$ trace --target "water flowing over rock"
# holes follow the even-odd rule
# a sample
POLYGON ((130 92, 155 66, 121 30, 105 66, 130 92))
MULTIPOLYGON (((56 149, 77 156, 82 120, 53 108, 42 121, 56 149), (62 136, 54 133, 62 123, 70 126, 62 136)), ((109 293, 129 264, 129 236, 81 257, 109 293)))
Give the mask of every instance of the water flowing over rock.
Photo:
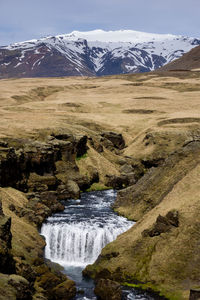
POLYGON ((45 256, 53 261, 62 263, 64 265, 85 265, 93 263, 99 255, 103 247, 117 238, 117 236, 130 228, 133 223, 120 216, 115 215, 109 208, 110 205, 114 200, 117 194, 113 191, 106 191, 102 192, 83 194, 81 200, 71 200, 70 205, 65 207, 65 211, 52 217, 49 217, 46 223, 42 225, 41 234, 45 236, 47 245, 45 249, 45 256))

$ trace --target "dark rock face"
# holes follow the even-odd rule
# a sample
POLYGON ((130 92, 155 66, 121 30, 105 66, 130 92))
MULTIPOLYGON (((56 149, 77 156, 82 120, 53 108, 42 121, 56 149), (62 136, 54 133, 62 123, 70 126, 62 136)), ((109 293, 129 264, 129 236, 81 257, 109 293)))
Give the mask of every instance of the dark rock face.
POLYGON ((79 136, 79 138, 78 136, 76 140, 77 142, 76 149, 77 157, 80 157, 84 155, 87 151, 87 145, 86 147, 87 141, 87 136, 79 136))
MULTIPOLYGON (((10 230, 11 228, 11 218, 4 216, 1 208, 0 223, 0 271, 1 273, 10 274, 15 272, 15 263, 11 254, 11 245, 12 235, 10 230)), ((2 204, 1 203, 1 198, 0 201, 0 208, 2 204)))
POLYGON ((111 187, 117 190, 119 190, 124 188, 128 186, 129 184, 129 178, 127 176, 122 174, 123 175, 118 176, 114 175, 107 175, 106 178, 106 186, 111 187))
MULTIPOLYGON (((104 132, 100 135, 104 138, 111 142, 113 147, 118 149, 121 150, 125 147, 125 142, 123 137, 122 134, 120 134, 113 132, 104 132)), ((104 143, 104 140, 103 141, 104 143)))
POLYGON ((144 230, 143 232, 143 236, 147 236, 152 237, 160 235, 162 233, 168 232, 170 230, 174 227, 178 227, 179 225, 179 216, 178 211, 169 211, 166 215, 165 217, 159 215, 156 221, 156 222, 150 230, 144 230))
POLYGON ((57 187, 63 183, 58 177, 59 172, 59 164, 62 163, 62 168, 66 174, 69 173, 79 173, 75 161, 76 156, 81 156, 87 152, 87 136, 80 136, 74 137, 68 134, 62 135, 57 134, 57 138, 53 137, 49 142, 36 142, 29 140, 24 141, 16 140, 10 143, 15 143, 15 148, 11 147, 7 147, 0 149, 0 187, 6 187, 10 186, 18 189, 24 192, 40 193, 50 191, 56 191, 57 187))
POLYGON ((2 204, 1 199, 0 197, 0 216, 3 216, 2 204))
MULTIPOLYGON (((83 155, 87 150, 87 136, 73 136, 68 134, 52 136, 45 142, 30 140, 10 140, 7 142, 2 141, 0 148, 0 187, 13 187, 25 192, 29 201, 23 208, 13 204, 9 204, 9 209, 19 218, 23 218, 35 225, 40 226, 44 220, 54 212, 62 211, 64 207, 59 201, 59 196, 63 187, 64 193, 64 198, 78 198, 80 195, 79 183, 83 187, 86 181, 90 186, 90 179, 79 174, 79 170, 75 161, 77 155, 83 155)), ((13 258, 11 254, 12 249, 11 218, 4 216, 0 198, 0 273, 9 274, 18 274, 13 276, 7 283, 18 299, 30 300, 34 291, 32 286, 36 283, 42 290, 37 299, 70 299, 74 297, 76 292, 75 283, 59 272, 55 273, 52 269, 45 267, 43 260, 39 263, 38 268, 33 267, 31 264, 26 262, 23 257, 17 257, 13 258)), ((92 181, 96 178, 94 172, 92 181)))
POLYGON ((122 298, 122 293, 121 288, 119 283, 112 281, 108 279, 99 279, 97 282, 96 286, 94 291, 98 298, 102 300, 121 300, 122 298))
POLYGON ((200 289, 193 289, 191 290, 190 291, 190 295, 189 300, 199 300, 200 298, 200 289))

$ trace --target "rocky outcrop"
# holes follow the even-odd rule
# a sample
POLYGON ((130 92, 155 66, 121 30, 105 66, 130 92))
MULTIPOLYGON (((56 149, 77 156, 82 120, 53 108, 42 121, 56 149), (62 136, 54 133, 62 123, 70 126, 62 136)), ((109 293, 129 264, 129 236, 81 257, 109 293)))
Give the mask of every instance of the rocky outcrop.
POLYGON ((149 236, 150 237, 159 236, 160 234, 168 232, 168 231, 174 227, 178 227, 179 226, 179 222, 178 211, 169 211, 166 216, 163 216, 159 215, 156 220, 155 224, 149 229, 143 231, 142 235, 145 237, 149 236))
POLYGON ((18 139, 12 140, 3 143, 3 146, 0 150, 0 186, 5 187, 10 186, 18 189, 24 192, 29 192, 40 193, 50 191, 55 191, 59 185, 63 184, 58 174, 65 171, 65 178, 71 179, 71 173, 75 173, 79 177, 78 169, 75 162, 75 158, 84 154, 87 150, 87 136, 74 136, 70 134, 52 134, 46 142, 40 141, 26 140, 26 141, 18 139), (60 163, 62 165, 59 169, 60 163))
POLYGON ((0 273, 5 273, 10 274, 14 272, 15 272, 15 261, 14 263, 13 257, 11 253, 11 242, 12 238, 11 229, 11 219, 10 217, 6 217, 3 213, 2 207, 1 196, 0 199, 0 273))
POLYGON ((68 134, 59 135, 53 134, 44 141, 25 140, 15 139, 1 142, 0 155, 0 187, 12 187, 22 191, 26 194, 26 198, 22 197, 22 204, 20 205, 20 194, 16 194, 16 200, 12 195, 15 190, 3 193, 3 201, 7 214, 12 217, 6 217, 3 213, 1 200, 0 203, 0 272, 6 274, 11 274, 12 278, 7 275, 1 277, 5 281, 4 285, 8 287, 8 293, 5 293, 5 299, 69 299, 73 298, 76 292, 75 284, 59 271, 55 271, 53 266, 48 268, 42 259, 36 260, 42 255, 44 244, 43 240, 38 241, 34 236, 35 246, 28 242, 27 237, 23 235, 19 238, 20 234, 14 230, 19 227, 22 231, 21 224, 23 224, 23 230, 29 231, 31 227, 35 233, 35 227, 40 226, 45 219, 54 212, 60 211, 65 208, 59 201, 59 197, 64 189, 64 198, 78 198, 80 195, 79 183, 82 189, 85 181, 89 185, 90 180, 85 176, 80 176, 78 168, 76 164, 76 158, 84 154, 87 150, 87 137, 83 135, 75 136, 68 134), (14 241, 12 238, 11 230, 14 235, 14 241), (11 227, 11 222, 15 223, 11 227))
POLYGON ((108 148, 113 147, 118 149, 121 150, 125 147, 125 142, 123 137, 122 134, 120 134, 113 132, 103 132, 101 135, 102 137, 101 141, 105 146, 106 147, 108 148), (110 141, 111 143, 107 142, 110 141))
POLYGON ((129 180, 127 176, 123 174, 122 174, 118 176, 114 175, 106 175, 106 186, 111 187, 117 190, 123 189, 124 188, 128 186, 129 184, 129 180))

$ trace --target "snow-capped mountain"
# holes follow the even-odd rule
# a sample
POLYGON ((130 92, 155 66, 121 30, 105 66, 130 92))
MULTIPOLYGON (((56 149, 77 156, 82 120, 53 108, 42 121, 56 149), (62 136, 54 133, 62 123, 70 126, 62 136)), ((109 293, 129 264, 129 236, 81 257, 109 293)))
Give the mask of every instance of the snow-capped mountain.
POLYGON ((17 77, 33 77, 56 76, 96 76, 126 73, 146 72, 154 70, 180 57, 194 47, 200 44, 200 39, 168 34, 154 34, 128 30, 113 31, 93 30, 95 31, 83 32, 75 31, 69 34, 50 36, 44 38, 17 43, 7 46, 0 47, 0 78, 17 77))

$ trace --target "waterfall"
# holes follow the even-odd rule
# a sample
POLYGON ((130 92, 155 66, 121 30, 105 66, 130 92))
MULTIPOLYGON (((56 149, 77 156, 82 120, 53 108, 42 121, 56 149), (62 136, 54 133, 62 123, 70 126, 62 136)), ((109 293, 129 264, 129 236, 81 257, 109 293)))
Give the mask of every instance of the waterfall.
POLYGON ((93 263, 99 255, 103 247, 117 238, 117 236, 130 228, 133 224, 133 223, 115 214, 110 208, 110 204, 114 201, 116 194, 112 191, 103 191, 105 192, 85 193, 80 201, 72 200, 66 207, 64 212, 49 218, 46 223, 42 225, 41 233, 46 239, 45 257, 63 265, 84 266, 93 263))
POLYGON ((45 256, 53 261, 62 262, 66 264, 79 265, 85 265, 93 263, 96 259, 105 245, 111 242, 116 239, 118 235, 124 232, 129 227, 115 227, 115 224, 112 224, 101 227, 94 223, 94 224, 83 222, 79 223, 63 224, 45 224, 42 229, 42 235, 46 236, 46 241, 47 245, 45 249, 45 256))

